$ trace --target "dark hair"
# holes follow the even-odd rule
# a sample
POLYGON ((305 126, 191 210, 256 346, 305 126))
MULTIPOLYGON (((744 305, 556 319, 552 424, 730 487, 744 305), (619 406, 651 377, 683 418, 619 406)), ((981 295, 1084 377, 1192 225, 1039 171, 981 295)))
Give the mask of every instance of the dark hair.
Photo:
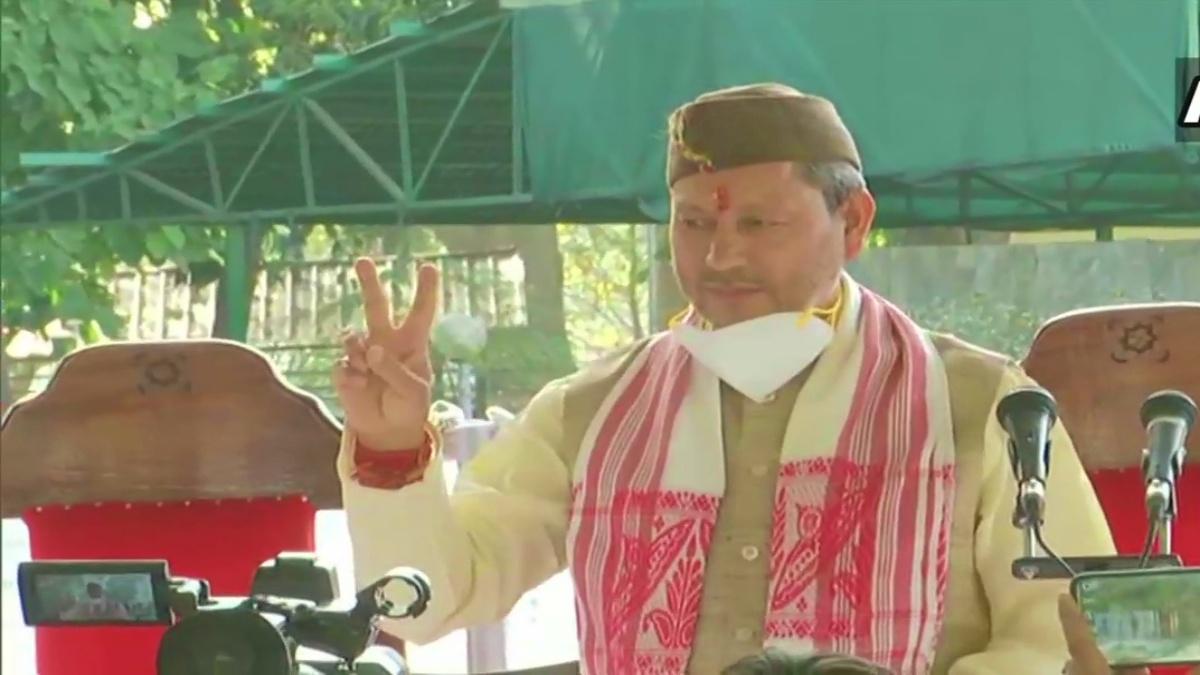
POLYGON ((813 654, 801 655, 791 654, 776 648, 767 648, 762 653, 743 658, 722 671, 721 675, 892 675, 888 669, 853 656, 833 654, 813 654))
POLYGON ((99 598, 103 596, 104 590, 103 586, 96 582, 88 582, 86 585, 86 591, 88 596, 92 598, 99 598))

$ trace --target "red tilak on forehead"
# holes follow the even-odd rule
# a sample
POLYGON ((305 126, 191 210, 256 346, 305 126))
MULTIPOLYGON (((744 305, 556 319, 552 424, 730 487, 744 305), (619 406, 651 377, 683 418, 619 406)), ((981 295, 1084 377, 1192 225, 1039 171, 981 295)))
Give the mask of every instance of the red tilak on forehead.
POLYGON ((722 185, 717 187, 714 193, 714 197, 717 211, 722 212, 728 210, 730 207, 730 197, 728 188, 722 185))

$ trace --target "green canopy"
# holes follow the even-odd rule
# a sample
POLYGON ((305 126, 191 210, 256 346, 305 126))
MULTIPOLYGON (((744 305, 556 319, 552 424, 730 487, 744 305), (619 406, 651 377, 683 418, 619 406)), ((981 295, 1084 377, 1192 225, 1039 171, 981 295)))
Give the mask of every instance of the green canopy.
POLYGON ((963 221, 1016 222, 1084 220, 1104 213, 1169 213, 1173 202, 1197 216, 1197 155, 1176 144, 1176 58, 1195 53, 1196 5, 1192 0, 1066 2, 1062 0, 951 1, 941 0, 798 2, 794 0, 627 0, 540 8, 522 14, 515 40, 521 48, 531 133, 527 141, 535 199, 562 200, 609 195, 637 196, 658 219, 665 217, 663 121, 672 108, 706 90, 752 82, 779 81, 833 99, 856 138, 870 178, 884 200, 881 224, 963 221), (920 198, 911 210, 902 202, 920 198))
POLYGON ((780 0, 602 0, 546 3, 524 0, 520 10, 482 1, 429 24, 397 24, 393 37, 358 52, 318 58, 313 69, 221 103, 111 152, 33 154, 22 159, 35 172, 30 183, 3 194, 0 218, 4 228, 89 222, 208 223, 270 222, 475 223, 617 222, 665 219, 664 124, 667 111, 702 91, 736 83, 776 80, 833 98, 859 141, 870 183, 880 202, 879 227, 958 225, 1015 229, 1133 224, 1195 224, 1200 213, 1200 151, 1175 141, 1175 59, 1196 54, 1197 0, 1005 0, 843 0, 839 2, 780 0))

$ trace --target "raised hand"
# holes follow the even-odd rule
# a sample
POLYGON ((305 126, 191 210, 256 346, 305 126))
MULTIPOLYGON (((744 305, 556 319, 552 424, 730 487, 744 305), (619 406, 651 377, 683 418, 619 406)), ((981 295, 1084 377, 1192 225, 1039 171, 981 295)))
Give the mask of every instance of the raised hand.
POLYGON ((416 293, 410 310, 399 324, 394 321, 391 302, 379 279, 377 268, 371 260, 363 258, 356 261, 355 270, 360 282, 367 331, 347 333, 343 337, 344 357, 334 366, 333 381, 344 411, 347 425, 366 446, 378 450, 399 450, 419 447, 424 439, 424 426, 430 406, 432 370, 429 348, 430 333, 437 311, 439 277, 437 268, 429 264, 419 269, 416 293))

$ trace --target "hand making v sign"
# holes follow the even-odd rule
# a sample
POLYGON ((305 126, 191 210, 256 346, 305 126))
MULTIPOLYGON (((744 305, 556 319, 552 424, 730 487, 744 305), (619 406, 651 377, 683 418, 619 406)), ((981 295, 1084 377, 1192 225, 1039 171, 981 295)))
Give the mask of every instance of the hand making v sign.
POLYGON ((431 398, 432 370, 429 347, 430 332, 438 310, 439 271, 433 265, 425 265, 420 268, 415 296, 409 312, 398 324, 394 319, 391 300, 380 281, 377 268, 371 259, 356 260, 355 270, 360 282, 367 330, 365 334, 357 331, 347 332, 343 337, 345 354, 334 367, 333 381, 345 414, 347 425, 365 445, 377 450, 399 450, 417 448, 422 444, 431 398))

